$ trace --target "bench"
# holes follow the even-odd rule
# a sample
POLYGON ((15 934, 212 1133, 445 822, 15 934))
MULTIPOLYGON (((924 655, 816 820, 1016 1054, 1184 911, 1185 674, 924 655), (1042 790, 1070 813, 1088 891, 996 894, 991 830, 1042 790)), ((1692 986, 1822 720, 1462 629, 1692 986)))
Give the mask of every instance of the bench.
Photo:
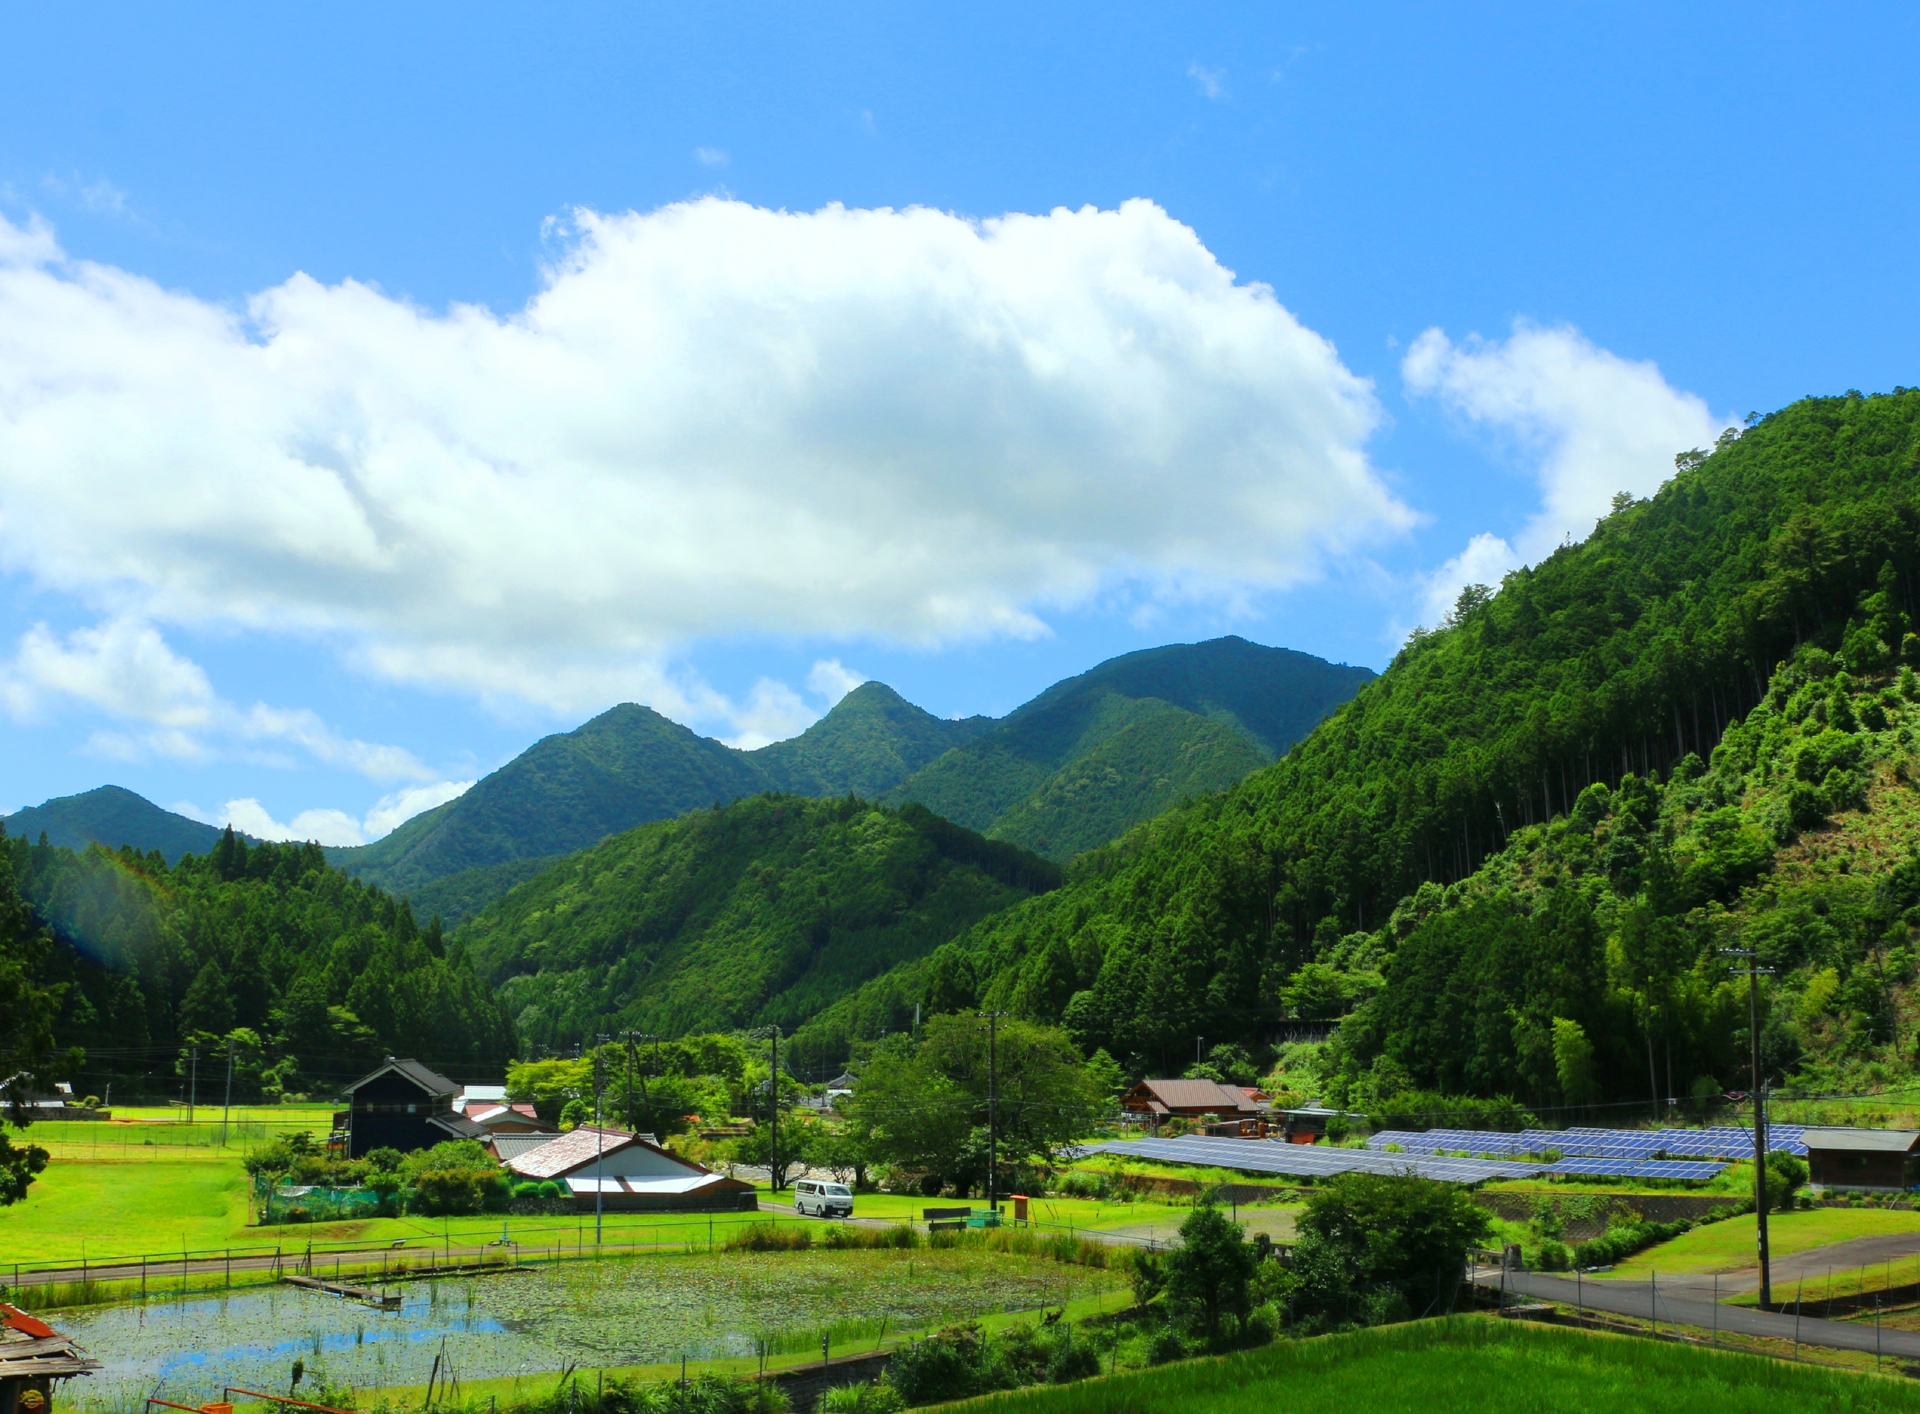
POLYGON ((927 1208, 923 1210, 923 1220, 928 1222, 957 1219, 963 1222, 973 1213, 971 1207, 965 1206, 951 1207, 927 1208))

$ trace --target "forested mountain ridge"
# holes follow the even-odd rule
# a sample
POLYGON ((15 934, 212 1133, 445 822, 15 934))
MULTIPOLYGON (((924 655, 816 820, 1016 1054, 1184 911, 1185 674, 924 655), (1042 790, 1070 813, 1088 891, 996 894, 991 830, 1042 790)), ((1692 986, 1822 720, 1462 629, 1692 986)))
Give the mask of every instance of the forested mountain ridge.
POLYGON ((602 1031, 637 1028, 670 1035, 773 1023, 792 1029, 878 973, 928 952, 991 913, 1059 882, 1056 867, 1010 845, 986 840, 912 805, 895 811, 848 796, 821 799, 770 793, 635 828, 555 864, 511 891, 453 934, 512 1011, 523 1044, 557 1048, 602 1031))
POLYGON ((1170 645, 1123 655, 1055 685, 980 734, 978 739, 945 754, 895 788, 887 799, 919 802, 950 820, 1065 861, 1188 798, 1224 789, 1293 744, 1374 675, 1371 671, 1229 636, 1197 644, 1170 645))
POLYGON ((1446 627, 1414 636, 1388 669, 1281 759, 1225 792, 1168 812, 1076 862, 1065 888, 992 917, 906 974, 877 980, 839 1008, 863 1018, 852 1035, 885 1023, 893 998, 951 1007, 990 1004, 1037 1017, 1064 1017, 1085 1041, 1157 1068, 1190 1053, 1194 1038, 1260 1040, 1283 1014, 1282 990, 1304 965, 1379 924, 1422 885, 1466 879, 1516 829, 1569 810, 1586 785, 1666 770, 1690 753, 1710 753, 1722 730, 1763 698, 1773 666, 1809 640, 1853 663, 1888 648, 1892 611, 1911 616, 1920 544, 1920 391, 1803 400, 1695 457, 1650 501, 1623 499, 1587 540, 1507 577, 1497 595, 1467 591, 1446 627))
POLYGON ((119 786, 107 785, 77 795, 49 799, 40 806, 23 808, 0 821, 11 835, 32 841, 44 832, 51 843, 79 851, 96 842, 114 850, 126 843, 141 853, 157 850, 172 864, 188 853, 206 854, 220 838, 220 828, 168 811, 119 786))
POLYGON ((559 857, 624 829, 765 791, 924 802, 941 815, 957 809, 970 827, 985 819, 992 834, 1063 860, 1191 795, 1223 788, 1270 758, 1372 674, 1305 655, 1228 638, 1130 653, 1056 685, 1005 718, 936 718, 876 681, 860 685, 798 737, 746 752, 700 736, 647 708, 624 703, 568 733, 550 735, 456 799, 422 814, 371 845, 329 851, 329 858, 358 877, 413 898, 420 912, 461 920, 559 857))
POLYGON ((1341 967, 1305 968, 1285 995, 1310 1014, 1337 1015, 1358 1003, 1330 1047, 1298 1082, 1343 1104, 1408 1109, 1407 1091, 1515 1095, 1539 1110, 1709 1095, 1745 1080, 1750 1062, 1747 989, 1722 950, 1751 949, 1773 974, 1762 997, 1761 1063, 1769 1078, 1815 1091, 1858 1093, 1913 1074, 1915 929, 1920 926, 1920 679, 1892 663, 1905 626, 1891 578, 1867 606, 1881 650, 1856 643, 1849 660, 1807 644, 1777 673, 1765 698, 1727 731, 1707 766, 1690 753, 1664 783, 1630 774, 1615 789, 1591 784, 1566 815, 1522 829, 1468 881, 1424 886, 1372 935, 1352 934, 1334 950, 1341 967))
POLYGON ((236 1098, 309 1091, 327 1096, 390 1051, 412 1054, 462 1076, 497 1074, 512 1050, 512 1035, 498 1003, 478 981, 459 946, 445 944, 436 923, 420 928, 407 905, 328 866, 318 845, 249 844, 228 831, 206 856, 187 856, 171 866, 159 852, 75 850, 0 836, 0 914, 17 898, 45 940, 36 947, 35 985, 59 992, 53 1019, 58 1045, 84 1047, 88 1057, 75 1086, 121 1083, 123 1093, 171 1095, 177 1091, 179 1049, 193 1042, 224 1060, 227 1039, 234 1044, 236 1098))

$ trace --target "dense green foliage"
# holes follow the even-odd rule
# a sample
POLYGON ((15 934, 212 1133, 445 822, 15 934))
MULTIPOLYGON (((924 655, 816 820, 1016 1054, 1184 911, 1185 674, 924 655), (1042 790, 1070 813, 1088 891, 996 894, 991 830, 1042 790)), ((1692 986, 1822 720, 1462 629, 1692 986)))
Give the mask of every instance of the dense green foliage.
POLYGON ((1328 663, 1312 656, 1228 637, 1194 645, 1173 645, 1124 655, 1056 685, 1011 714, 970 744, 947 753, 899 786, 890 798, 919 801, 946 818, 1063 861, 1192 796, 1226 788, 1291 745, 1374 675, 1369 670, 1328 663))
POLYGON ((34 919, 56 939, 37 964, 40 978, 62 988, 54 1024, 60 1044, 84 1047, 89 1060, 79 1078, 96 1094, 116 1080, 124 1093, 176 1093, 183 1073, 179 1048, 198 1044, 203 1101, 233 1053, 235 1100, 306 1091, 330 1093, 392 1051, 460 1074, 495 1072, 506 1061, 512 1038, 498 1004, 477 980, 460 947, 443 943, 437 922, 420 929, 407 905, 328 867, 317 845, 248 844, 228 831, 206 857, 186 856, 171 868, 158 853, 67 849, 6 839, 7 864, 34 919))
MULTIPOLYGON (((1441 889, 1468 878, 1516 832, 1570 812, 1590 782, 1635 793, 1649 774, 1712 751, 1722 732, 1766 697, 1772 667, 1804 643, 1819 645, 1875 691, 1906 643, 1920 548, 1920 390, 1806 401, 1773 415, 1689 465, 1648 502, 1625 501, 1585 540, 1507 578, 1497 595, 1467 592, 1448 626, 1415 636, 1386 671, 1279 761, 1226 792, 1169 812, 1077 862, 1067 887, 994 916, 905 977, 874 983, 873 995, 908 992, 943 1009, 984 1004, 1066 1022, 1079 1040, 1158 1071, 1191 1051, 1194 1037, 1261 1040, 1288 1010, 1283 994, 1305 963, 1327 961, 1364 991, 1405 924, 1426 883, 1441 889)), ((1593 949, 1613 942, 1604 917, 1568 952, 1558 925, 1511 923, 1503 955, 1601 1006, 1593 949)), ((1753 867, 1751 839, 1738 833, 1707 848, 1718 818, 1699 827, 1696 883, 1724 907, 1753 867)), ((1599 1051, 1590 1080, 1610 1095, 1634 1082, 1617 1048, 1644 1035, 1602 1027, 1594 1010, 1583 1034, 1599 1051)), ((1432 1048, 1421 1065, 1460 1067, 1460 1085, 1509 1086, 1514 1075, 1432 1048)), ((1732 1016, 1716 1011, 1695 1075, 1725 1065, 1732 1016)), ((1826 776, 1800 780, 1799 819, 1814 816, 1833 791, 1826 776)), ((1821 746, 1794 773, 1856 769, 1821 746)), ((1529 1073, 1545 1081, 1553 1050, 1526 1035, 1529 1073)), ((1679 1020, 1656 986, 1656 1032, 1679 1020)), ((1588 927, 1571 900, 1553 917, 1575 931, 1588 927)), ((843 1005, 843 1014, 879 1015, 866 997, 843 1005)))
POLYGON ((1337 1176, 1313 1194, 1297 1224, 1298 1237, 1285 1284, 1294 1322, 1310 1330, 1348 1324, 1374 1324, 1449 1311, 1465 1269, 1467 1252, 1490 1231, 1490 1217, 1460 1185, 1407 1176, 1354 1173, 1337 1176))
POLYGON ((1568 1414, 1773 1414, 1790 1408, 1855 1413, 1920 1409, 1920 1391, 1907 1381, 1677 1343, 1627 1339, 1524 1321, 1460 1318, 1350 1332, 1319 1340, 1287 1341, 1217 1359, 1121 1373, 1116 1379, 1025 1390, 996 1398, 995 1414, 1268 1414, 1306 1401, 1323 1414, 1425 1414, 1469 1408, 1495 1414, 1542 1409, 1568 1414))
POLYGON ((39 806, 22 809, 4 819, 5 829, 16 838, 35 839, 44 833, 50 843, 79 851, 96 842, 114 850, 126 844, 143 854, 157 850, 171 864, 187 853, 206 854, 219 839, 220 829, 161 808, 122 787, 107 785, 73 796, 50 799, 39 806))
POLYGON ((1775 973, 1763 995, 1762 1060, 1770 1074, 1824 1089, 1879 1084, 1911 1063, 1896 1034, 1915 970, 1913 925, 1920 922, 1920 762, 1913 733, 1920 709, 1891 675, 1848 674, 1822 649, 1809 645, 1777 674, 1766 697, 1725 735, 1708 768, 1690 755, 1664 785, 1629 775, 1614 791, 1599 783, 1582 793, 1571 816, 1521 830, 1470 880, 1444 888, 1427 884, 1365 948, 1385 954, 1386 989, 1355 1011, 1326 1057, 1331 1092, 1369 1103, 1408 1087, 1524 1095, 1530 1102, 1573 1110, 1602 1099, 1715 1094, 1749 1065, 1747 987, 1729 973, 1721 949, 1752 948, 1775 973))
POLYGON ((1003 1193, 1005 1173, 1032 1162, 1051 1163, 1104 1116, 1111 1102, 1098 1077, 1061 1030, 1012 1019, 998 1022, 990 1033, 987 1019, 949 1014, 929 1020, 918 1039, 901 1033, 880 1044, 861 1066, 858 1083, 846 1109, 849 1134, 869 1162, 924 1176, 927 1190, 985 1191, 989 1159, 989 1100, 994 1098, 1003 1193))
POLYGON ((870 978, 929 951, 987 915, 1059 879, 1048 862, 950 825, 913 806, 897 812, 850 797, 826 800, 766 794, 631 830, 556 864, 517 888, 455 933, 512 1010, 526 1045, 560 1047, 599 1032, 632 1028, 668 1035, 772 1023, 792 1028, 870 978))

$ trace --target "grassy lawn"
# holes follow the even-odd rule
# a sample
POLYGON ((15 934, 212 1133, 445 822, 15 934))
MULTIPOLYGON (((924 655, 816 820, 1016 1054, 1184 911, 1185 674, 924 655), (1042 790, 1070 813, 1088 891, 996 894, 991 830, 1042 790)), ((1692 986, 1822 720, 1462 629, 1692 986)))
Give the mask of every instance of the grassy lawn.
MULTIPOLYGON (((246 1181, 239 1148, 81 1146, 49 1125, 35 1125, 32 1142, 47 1142, 56 1156, 22 1202, 0 1209, 0 1252, 7 1262, 34 1264, 91 1262, 114 1257, 167 1257, 186 1247, 203 1256, 226 1250, 303 1251, 310 1241, 319 1250, 405 1241, 411 1246, 481 1244, 507 1233, 529 1248, 575 1250, 593 1245, 593 1217, 380 1218, 361 1222, 248 1227, 246 1181)), ((1086 1199, 1036 1198, 1030 1207, 1033 1219, 1078 1231, 1114 1231, 1171 1236, 1192 1209, 1151 1202, 1116 1203, 1086 1199)), ((694 1243, 704 1246, 709 1232, 706 1216, 605 1215, 602 1236, 609 1246, 694 1243)), ((917 1221, 925 1207, 986 1205, 888 1194, 861 1194, 855 1199, 858 1217, 917 1221)), ((726 1227, 753 1219, 744 1214, 721 1216, 715 1226, 723 1240, 726 1227)), ((1243 1210, 1249 1219, 1283 1210, 1263 1207, 1243 1210)), ((66 1124, 63 1129, 102 1129, 99 1125, 66 1124)), ((778 1201, 791 1203, 790 1189, 778 1201)))
MULTIPOLYGON (((1650 1249, 1618 1265, 1610 1275, 1622 1279, 1644 1278, 1652 1271, 1663 1275, 1736 1270, 1756 1264, 1756 1221, 1750 1214, 1699 1227, 1673 1240, 1650 1249)), ((1920 1213, 1894 1210, 1811 1209, 1769 1215, 1770 1250, 1776 1258, 1856 1238, 1920 1231, 1920 1213)))
POLYGON ((970 1407, 995 1414, 1262 1414, 1297 1405, 1322 1414, 1435 1414, 1456 1410, 1482 1414, 1631 1414, 1777 1414, 1784 1409, 1920 1411, 1920 1390, 1910 1381, 1817 1369, 1751 1356, 1593 1333, 1473 1317, 1411 1324, 1268 1347, 1261 1350, 1056 1387, 1043 1387, 988 1397, 970 1407))

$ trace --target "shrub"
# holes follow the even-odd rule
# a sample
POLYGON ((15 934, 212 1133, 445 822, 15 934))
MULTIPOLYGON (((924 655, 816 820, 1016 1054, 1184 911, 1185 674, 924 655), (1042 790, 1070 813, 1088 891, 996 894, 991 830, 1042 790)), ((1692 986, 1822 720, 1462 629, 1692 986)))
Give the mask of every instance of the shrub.
POLYGON ((785 1225, 770 1221, 747 1224, 738 1230, 724 1243, 724 1250, 761 1252, 810 1250, 813 1245, 813 1229, 805 1226, 785 1225))
POLYGON ((1535 1270, 1546 1271, 1564 1271, 1568 1269, 1570 1258, 1567 1247, 1557 1239, 1549 1238, 1542 1241, 1539 1247, 1534 1264, 1535 1270))
POLYGON ((1149 1365, 1160 1365, 1183 1358, 1186 1352, 1178 1333, 1170 1326, 1162 1326, 1147 1339, 1146 1357, 1149 1365))
POLYGON ((895 1414, 904 1407, 905 1402, 898 1390, 888 1382, 875 1382, 841 1386, 828 1390, 819 1400, 816 1408, 827 1414, 895 1414))
POLYGON ((1061 1338, 1055 1347, 1046 1372, 1048 1383, 1063 1384, 1097 1375, 1100 1369, 1100 1354, 1091 1343, 1074 1339, 1070 1327, 1062 1332, 1061 1338))
POLYGON ((855 1249, 911 1249, 921 1245, 920 1234, 908 1224, 875 1228, 864 1228, 835 1223, 823 1230, 821 1245, 832 1250, 855 1249))
POLYGON ((894 1353, 889 1362, 887 1379, 909 1406, 948 1402, 983 1393, 990 1387, 979 1328, 969 1327, 947 1329, 926 1338, 911 1341, 894 1353))

